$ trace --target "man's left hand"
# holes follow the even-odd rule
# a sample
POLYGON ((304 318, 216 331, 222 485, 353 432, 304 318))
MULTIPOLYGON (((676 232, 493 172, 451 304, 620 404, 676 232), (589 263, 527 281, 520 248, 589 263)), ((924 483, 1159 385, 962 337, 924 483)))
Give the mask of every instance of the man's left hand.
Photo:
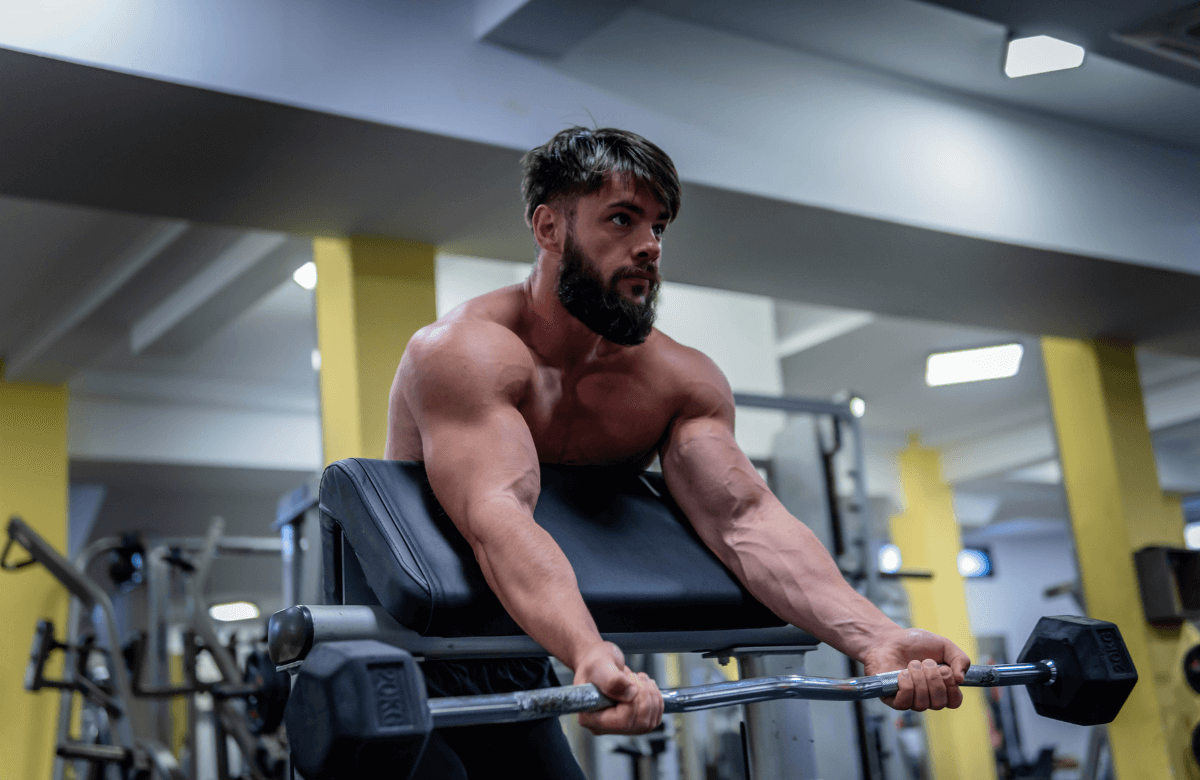
POLYGON ((959 687, 970 664, 968 656, 950 640, 921 629, 902 629, 885 637, 883 641, 867 652, 863 659, 865 674, 872 675, 901 669, 898 680, 899 690, 895 696, 882 699, 884 703, 898 710, 923 711, 929 709, 958 708, 964 699, 959 687))

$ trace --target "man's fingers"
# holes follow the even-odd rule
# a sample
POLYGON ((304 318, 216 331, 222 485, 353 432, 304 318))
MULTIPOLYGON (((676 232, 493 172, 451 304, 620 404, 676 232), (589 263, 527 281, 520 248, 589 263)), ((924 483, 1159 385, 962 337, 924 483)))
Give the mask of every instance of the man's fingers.
POLYGON ((623 701, 615 706, 593 713, 583 713, 578 717, 581 725, 598 734, 635 734, 646 733, 657 727, 661 720, 664 704, 656 683, 646 675, 629 673, 629 677, 635 681, 636 695, 629 701, 623 701))
POLYGON ((618 667, 612 663, 603 663, 594 668, 589 681, 596 685, 600 692, 609 698, 619 702, 630 702, 636 697, 638 690, 637 678, 627 669, 618 667))
POLYGON ((923 670, 930 696, 930 708, 936 710, 944 709, 948 702, 948 693, 944 676, 938 664, 932 660, 927 659, 922 664, 923 670))
POLYGON ((963 700, 963 694, 953 671, 949 667, 941 666, 940 669, 947 688, 948 699, 947 706, 952 709, 958 708, 961 704, 963 700))
POLYGON ((898 689, 897 693, 890 702, 886 699, 883 701, 890 706, 898 710, 906 710, 911 708, 913 700, 913 686, 910 675, 907 669, 899 671, 898 680, 898 689))
POLYGON ((965 678, 965 674, 970 665, 970 658, 960 649, 954 645, 954 652, 948 660, 948 664, 953 672, 956 684, 961 684, 965 678))
POLYGON ((911 709, 918 712, 924 711, 930 707, 930 694, 926 677, 921 662, 913 660, 909 663, 907 671, 912 681, 913 687, 913 701, 911 709))
POLYGON ((641 686, 638 698, 644 698, 645 708, 641 713, 643 719, 640 725, 648 731, 654 728, 660 723, 664 705, 661 694, 655 681, 644 672, 637 675, 641 686))
POLYGON ((653 722, 652 727, 656 727, 662 720, 665 709, 665 704, 656 680, 643 673, 640 676, 651 686, 652 690, 651 698, 653 706, 653 722))

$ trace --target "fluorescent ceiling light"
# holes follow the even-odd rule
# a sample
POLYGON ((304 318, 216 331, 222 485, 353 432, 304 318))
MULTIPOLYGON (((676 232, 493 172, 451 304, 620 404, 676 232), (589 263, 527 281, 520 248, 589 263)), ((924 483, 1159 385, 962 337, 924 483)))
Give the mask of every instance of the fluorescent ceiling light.
POLYGON ((315 264, 311 261, 304 264, 293 273, 293 278, 296 283, 306 290, 313 290, 317 283, 317 270, 315 264))
POLYGON ((1023 352, 1022 344, 1008 344, 997 346, 934 354, 927 357, 926 382, 931 387, 951 384, 1011 377, 1018 373, 1023 352))
POLYGON ((879 548, 878 555, 878 570, 883 573, 897 573, 902 567, 903 563, 900 549, 894 544, 885 544, 879 548))
POLYGON ((1082 47, 1044 35, 1009 40, 1004 68, 1005 74, 1012 79, 1035 74, 1079 67, 1084 59, 1085 51, 1082 47))
POLYGON ((311 363, 313 371, 320 371, 322 363, 320 349, 313 349, 311 353, 311 363))
POLYGON ((213 605, 209 609, 209 615, 215 620, 226 622, 252 619, 260 616, 260 611, 255 604, 245 601, 239 601, 213 605))

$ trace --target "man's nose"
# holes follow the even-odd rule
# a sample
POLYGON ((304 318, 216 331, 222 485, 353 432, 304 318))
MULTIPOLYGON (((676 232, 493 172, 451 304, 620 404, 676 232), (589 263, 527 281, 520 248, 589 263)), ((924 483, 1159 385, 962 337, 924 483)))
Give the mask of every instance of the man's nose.
POLYGON ((636 250, 635 254, 637 259, 643 264, 656 262, 659 258, 661 254, 661 245, 657 236, 651 231, 647 231, 647 233, 635 248, 636 250))

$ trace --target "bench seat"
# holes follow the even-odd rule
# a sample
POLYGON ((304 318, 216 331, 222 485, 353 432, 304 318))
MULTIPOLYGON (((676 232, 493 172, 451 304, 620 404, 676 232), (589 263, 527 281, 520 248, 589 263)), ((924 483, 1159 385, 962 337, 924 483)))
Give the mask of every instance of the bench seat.
MULTIPOLYGON (((467 542, 438 504, 421 463, 352 458, 327 467, 320 488, 326 607, 307 610, 307 618, 292 616, 294 645, 300 619, 307 623, 305 644, 372 631, 386 633, 426 657, 543 654, 510 618, 488 586, 467 542), (373 610, 331 610, 331 606, 364 606, 373 610)), ((701 540, 669 495, 661 474, 620 468, 541 465, 541 491, 533 519, 555 539, 574 568, 580 591, 602 634, 633 651, 720 650, 735 645, 784 645, 807 649, 818 643, 811 635, 787 625, 754 599, 701 540)))

